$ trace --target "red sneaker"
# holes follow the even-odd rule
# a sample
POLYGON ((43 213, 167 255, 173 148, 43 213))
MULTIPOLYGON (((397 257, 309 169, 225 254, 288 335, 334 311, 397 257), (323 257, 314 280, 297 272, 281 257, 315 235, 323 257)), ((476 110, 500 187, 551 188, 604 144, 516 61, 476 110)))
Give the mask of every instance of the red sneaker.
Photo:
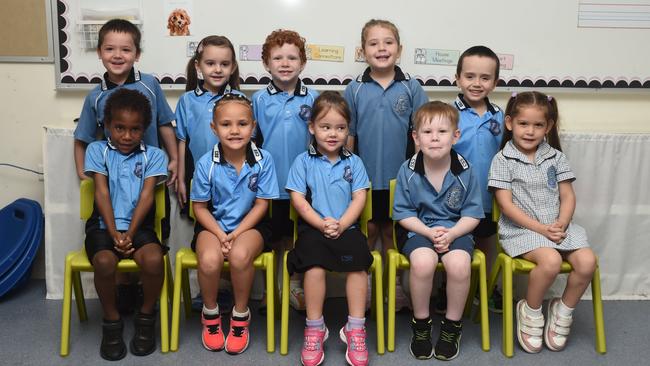
POLYGON ((247 320, 236 320, 231 317, 230 326, 230 331, 227 337, 225 347, 226 352, 233 355, 243 353, 247 348, 249 344, 249 335, 250 313, 247 320))
POLYGON ((340 331, 340 339, 347 344, 347 348, 345 356, 349 365, 354 366, 364 366, 368 365, 368 351, 366 345, 366 333, 365 328, 347 330, 345 324, 340 331))
POLYGON ((328 337, 328 329, 325 327, 324 329, 312 328, 306 327, 304 331, 304 339, 301 354, 301 363, 305 366, 316 366, 321 364, 324 360, 324 353, 323 346, 324 342, 328 337))
POLYGON ((207 350, 212 351, 222 351, 224 348, 224 343, 225 343, 223 331, 222 332, 221 315, 216 315, 215 319, 208 315, 206 320, 206 315, 202 313, 201 317, 201 321, 203 325, 202 332, 202 341, 203 345, 207 350))

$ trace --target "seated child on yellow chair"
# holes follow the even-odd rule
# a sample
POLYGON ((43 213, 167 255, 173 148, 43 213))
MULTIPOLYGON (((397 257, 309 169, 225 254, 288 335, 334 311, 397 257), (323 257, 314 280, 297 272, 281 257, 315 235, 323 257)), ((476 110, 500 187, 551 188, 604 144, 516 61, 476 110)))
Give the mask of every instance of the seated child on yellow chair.
POLYGON ((500 152, 493 159, 489 175, 488 186, 493 190, 501 212, 498 224, 500 241, 505 252, 512 257, 520 256, 536 264, 535 268, 530 272, 526 298, 517 302, 517 337, 522 348, 529 353, 541 352, 543 342, 552 352, 564 349, 569 335, 573 311, 590 282, 596 268, 596 257, 588 245, 585 229, 571 222, 575 208, 576 200, 571 181, 576 180, 566 157, 561 151, 558 130, 558 110, 555 98, 538 92, 513 93, 508 102, 505 114, 506 127, 500 152), (572 266, 563 295, 550 301, 546 321, 542 312, 542 302, 545 294, 559 274, 563 260, 567 260, 572 266))
POLYGON ((438 101, 425 103, 415 114, 413 137, 419 152, 402 164, 397 176, 394 205, 394 218, 401 225, 398 243, 400 250, 410 261, 409 284, 413 308, 411 354, 418 359, 427 359, 433 357, 444 360, 450 360, 458 356, 462 327, 462 316, 470 285, 471 261, 474 243, 471 233, 484 215, 481 199, 481 193, 476 174, 466 160, 452 149, 452 145, 457 141, 460 135, 458 128, 458 112, 454 107, 438 101), (447 276, 447 313, 441 323, 439 339, 433 348, 431 337, 432 322, 429 311, 429 305, 435 270, 439 260, 443 262, 447 276))
POLYGON ((140 268, 144 297, 142 305, 134 319, 135 332, 130 344, 130 353, 140 356, 152 353, 155 349, 155 304, 160 294, 164 273, 163 259, 166 248, 161 243, 154 230, 154 187, 167 178, 167 158, 161 149, 144 144, 142 138, 151 120, 151 108, 148 98, 139 92, 131 89, 120 89, 112 94, 106 103, 103 122, 108 129, 109 136, 107 141, 96 141, 89 144, 85 154, 84 173, 95 180, 95 210, 86 225, 85 247, 87 255, 94 267, 94 282, 103 310, 103 335, 100 350, 101 357, 108 360, 119 360, 126 356, 126 347, 122 337, 123 323, 116 306, 116 287, 115 280, 117 263, 124 258, 132 258, 140 268))

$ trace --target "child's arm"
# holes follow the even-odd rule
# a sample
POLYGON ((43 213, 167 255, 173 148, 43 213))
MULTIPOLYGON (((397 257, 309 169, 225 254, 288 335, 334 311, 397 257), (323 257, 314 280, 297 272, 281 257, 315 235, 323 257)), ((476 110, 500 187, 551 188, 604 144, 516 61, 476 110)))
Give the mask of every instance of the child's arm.
POLYGON ((88 144, 80 140, 74 139, 74 158, 76 170, 78 177, 82 180, 87 179, 91 179, 84 172, 84 162, 86 150, 88 144))
POLYGON ((291 203, 297 211, 298 215, 310 225, 318 230, 323 233, 325 233, 326 227, 326 222, 313 208, 305 198, 305 197, 302 193, 294 191, 290 191, 291 203))
MULTIPOLYGON (((204 228, 208 231, 215 235, 221 244, 227 242, 227 237, 226 233, 222 230, 220 226, 208 208, 208 201, 193 201, 193 209, 195 218, 198 223, 204 228)), ((222 246, 222 251, 227 255, 228 250, 222 246)))
POLYGON ((552 241, 559 244, 564 238, 566 234, 562 232, 553 231, 551 225, 545 225, 530 217, 522 210, 513 203, 511 190, 501 189, 495 189, 495 198, 502 214, 506 216, 517 225, 540 234, 552 241))
POLYGON ((433 243, 437 235, 437 231, 443 227, 435 227, 431 228, 427 226, 416 216, 412 216, 410 217, 399 220, 399 224, 405 229, 411 232, 418 234, 427 238, 433 243))
POLYGON ((129 254, 134 250, 128 246, 131 244, 124 241, 124 236, 116 230, 114 215, 108 185, 108 180, 107 176, 96 172, 93 176, 95 184, 95 204, 106 226, 106 229, 111 237, 113 238, 115 249, 125 255, 129 254))
POLYGON ((146 216, 150 210, 154 201, 154 189, 159 177, 155 176, 152 176, 145 179, 135 208, 132 215, 128 229, 125 234, 125 238, 129 246, 129 251, 134 250, 130 247, 132 239, 146 216))
POLYGON ((460 218, 458 222, 452 227, 446 230, 439 230, 438 235, 434 241, 434 247, 436 251, 440 253, 448 251, 448 248, 456 239, 473 231, 476 227, 479 224, 480 220, 472 217, 465 216, 460 218))
POLYGON ((184 207, 187 201, 187 188, 185 184, 185 156, 186 142, 183 140, 178 140, 178 146, 177 155, 178 161, 177 166, 178 170, 177 175, 177 180, 175 186, 178 202, 182 208, 184 207))
POLYGON ((336 239, 346 230, 357 221, 363 210, 365 205, 367 193, 366 189, 361 189, 363 190, 358 190, 352 193, 352 199, 348 207, 344 213, 338 221, 338 225, 336 226, 336 230, 329 232, 329 238, 336 239))
POLYGON ((169 157, 168 170, 170 174, 167 183, 168 186, 171 186, 175 184, 177 179, 177 172, 178 156, 177 151, 176 136, 173 128, 171 124, 166 124, 158 127, 159 132, 165 149, 169 157))
POLYGON ((562 232, 565 232, 570 223, 574 213, 576 204, 576 198, 571 181, 565 181, 559 182, 560 204, 560 209, 559 216, 555 224, 558 224, 562 232))

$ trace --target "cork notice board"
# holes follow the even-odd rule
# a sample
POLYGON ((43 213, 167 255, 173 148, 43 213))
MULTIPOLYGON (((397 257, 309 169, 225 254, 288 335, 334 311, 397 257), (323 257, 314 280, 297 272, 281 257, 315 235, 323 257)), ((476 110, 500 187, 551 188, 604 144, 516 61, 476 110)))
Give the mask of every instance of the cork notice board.
POLYGON ((50 0, 3 0, 0 15, 0 57, 0 61, 7 62, 53 62, 50 9, 50 0))

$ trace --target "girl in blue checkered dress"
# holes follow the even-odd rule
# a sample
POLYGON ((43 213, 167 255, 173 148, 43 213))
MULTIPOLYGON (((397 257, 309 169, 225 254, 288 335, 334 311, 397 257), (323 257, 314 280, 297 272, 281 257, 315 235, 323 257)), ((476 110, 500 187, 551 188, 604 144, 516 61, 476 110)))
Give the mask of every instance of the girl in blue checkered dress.
POLYGON ((525 351, 532 353, 540 352, 544 342, 551 351, 560 351, 565 347, 572 320, 572 312, 589 284, 596 267, 596 257, 588 245, 585 230, 571 221, 575 209, 576 197, 571 183, 575 178, 566 157, 561 151, 558 133, 558 110, 555 98, 536 92, 513 93, 509 100, 505 114, 505 131, 501 150, 492 161, 488 185, 493 192, 501 211, 499 222, 499 238, 504 251, 512 257, 519 256, 537 264, 530 274, 526 297, 517 303, 517 335, 520 344, 525 351), (567 284, 562 297, 552 299, 548 306, 546 322, 542 310, 542 302, 545 294, 559 273, 563 259, 567 261, 574 267, 568 277, 567 284))

